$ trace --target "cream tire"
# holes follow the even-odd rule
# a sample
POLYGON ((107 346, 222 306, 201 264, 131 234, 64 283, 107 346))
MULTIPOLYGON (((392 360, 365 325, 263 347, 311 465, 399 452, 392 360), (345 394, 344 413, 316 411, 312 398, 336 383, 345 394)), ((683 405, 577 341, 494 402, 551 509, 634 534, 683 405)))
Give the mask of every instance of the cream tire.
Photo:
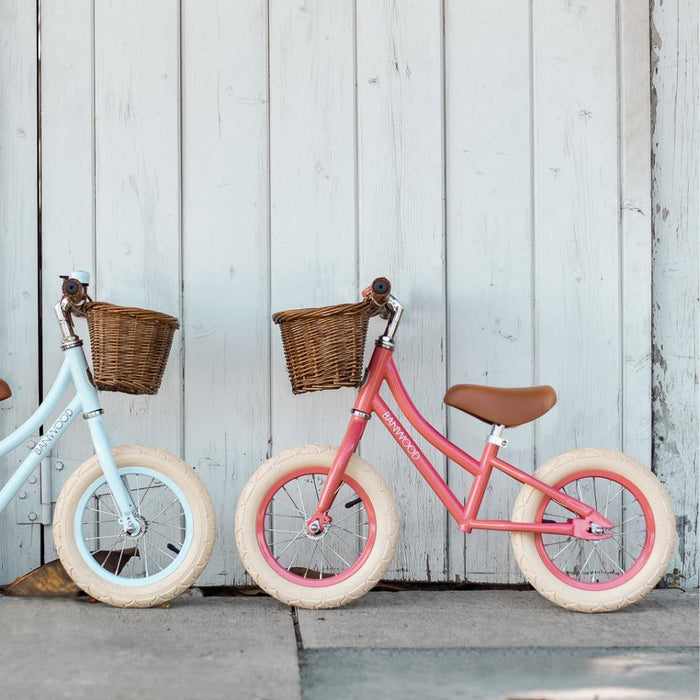
POLYGON ((394 555, 399 531, 399 522, 394 501, 386 482, 370 464, 356 455, 352 456, 345 473, 363 489, 375 512, 376 533, 371 550, 365 560, 353 574, 338 583, 314 587, 293 582, 283 577, 273 569, 261 551, 256 530, 259 512, 268 493, 283 478, 305 468, 319 467, 330 468, 338 447, 307 445, 282 452, 261 465, 248 481, 240 497, 235 516, 235 537, 239 553, 247 570, 255 582, 265 591, 285 604, 305 608, 332 608, 344 605, 362 596, 379 581, 387 569, 394 555))
POLYGON ((189 465, 166 451, 146 446, 129 445, 113 448, 112 453, 119 470, 131 467, 146 468, 167 478, 179 488, 188 504, 192 514, 192 539, 182 562, 162 580, 144 585, 125 585, 101 576, 85 559, 76 541, 76 514, 83 496, 103 474, 96 455, 83 463, 68 479, 57 500, 53 523, 54 541, 61 563, 78 587, 96 599, 116 607, 150 607, 169 601, 190 587, 201 573, 209 559, 216 535, 215 512, 209 493, 201 480, 189 465))
MULTIPOLYGON (((615 450, 590 448, 573 450, 550 459, 533 476, 551 486, 578 473, 584 476, 586 472, 599 471, 624 478, 636 486, 647 501, 653 515, 655 532, 650 554, 639 570, 629 579, 605 590, 585 590, 566 583, 553 573, 544 562, 536 546, 536 539, 533 533, 515 532, 511 534, 512 545, 517 562, 524 576, 535 589, 552 602, 569 610, 583 612, 605 612, 621 609, 639 600, 654 587, 666 571, 674 550, 676 531, 674 514, 668 494, 656 476, 640 462, 615 450)), ((533 522, 544 495, 526 484, 521 490, 514 504, 512 520, 516 522, 533 522)))

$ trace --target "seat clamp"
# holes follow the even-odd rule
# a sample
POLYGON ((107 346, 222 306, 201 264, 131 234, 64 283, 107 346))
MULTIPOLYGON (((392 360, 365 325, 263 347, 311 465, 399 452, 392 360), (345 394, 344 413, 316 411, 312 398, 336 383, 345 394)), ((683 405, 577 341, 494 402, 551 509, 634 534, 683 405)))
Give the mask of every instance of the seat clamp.
POLYGON ((507 447, 508 441, 502 437, 502 433, 505 428, 505 425, 500 425, 494 424, 487 440, 488 443, 493 444, 501 448, 507 447))
POLYGON ((499 436, 493 435, 489 435, 488 442, 502 448, 506 447, 508 443, 507 439, 499 436))

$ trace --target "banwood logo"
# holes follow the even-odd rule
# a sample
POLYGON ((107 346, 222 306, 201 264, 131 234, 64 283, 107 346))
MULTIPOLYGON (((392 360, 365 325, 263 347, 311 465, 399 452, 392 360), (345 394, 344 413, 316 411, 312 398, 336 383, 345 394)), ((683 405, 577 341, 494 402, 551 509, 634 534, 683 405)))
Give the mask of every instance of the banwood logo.
POLYGON ((382 419, 388 427, 394 434, 398 442, 404 447, 407 454, 414 460, 418 460, 420 456, 420 453, 417 447, 412 443, 410 439, 402 429, 398 423, 393 419, 392 415, 388 410, 382 414, 382 419))
POLYGON ((60 433, 69 421, 73 414, 72 409, 67 409, 53 424, 47 433, 45 433, 33 449, 36 454, 40 455, 60 433))

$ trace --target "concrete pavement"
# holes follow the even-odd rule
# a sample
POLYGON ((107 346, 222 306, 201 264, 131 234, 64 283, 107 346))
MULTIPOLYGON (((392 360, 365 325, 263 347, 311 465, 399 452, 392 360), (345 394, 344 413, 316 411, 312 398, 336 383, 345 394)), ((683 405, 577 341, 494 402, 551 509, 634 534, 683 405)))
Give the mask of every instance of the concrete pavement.
POLYGON ((624 610, 601 615, 573 614, 552 605, 532 591, 490 590, 375 592, 346 608, 322 611, 292 610, 267 597, 204 597, 196 590, 164 607, 147 610, 120 610, 86 600, 0 598, 0 627, 5 641, 0 647, 0 698, 165 698, 169 700, 204 698, 314 699, 319 698, 542 698, 585 700, 698 698, 698 591, 654 590, 645 600, 624 610))

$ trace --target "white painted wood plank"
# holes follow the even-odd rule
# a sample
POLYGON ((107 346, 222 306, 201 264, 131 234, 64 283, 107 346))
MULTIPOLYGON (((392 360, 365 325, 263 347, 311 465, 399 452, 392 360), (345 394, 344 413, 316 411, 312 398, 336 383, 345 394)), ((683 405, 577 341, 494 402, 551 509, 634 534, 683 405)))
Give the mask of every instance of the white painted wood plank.
MULTIPOLYGON (((0 404, 0 434, 4 437, 25 421, 36 408, 39 393, 38 376, 39 356, 38 325, 37 226, 37 198, 36 9, 34 3, 8 0, 0 5, 0 268, 0 329, 0 376, 10 384, 14 395, 0 404)), ((39 564, 41 544, 41 526, 16 524, 17 513, 13 501, 0 516, 0 584, 5 584, 39 564)), ((4 484, 25 454, 23 448, 0 460, 0 484, 4 484)))
MULTIPOLYGON (((447 2, 445 27, 446 69, 447 236, 448 384, 471 383, 498 386, 528 386, 533 380, 532 284, 530 66, 530 9, 519 0, 480 0, 476 2, 447 2)), ((475 531, 465 537, 449 519, 450 576, 480 582, 514 582, 522 578, 511 553, 509 538, 503 533, 475 531)), ((478 517, 508 520, 520 483, 495 472, 478 517)), ((448 407, 449 438, 479 458, 489 426, 448 407)), ((506 432, 510 447, 500 453, 503 459, 529 471, 533 462, 533 428, 531 424, 506 432)), ((457 464, 450 464, 450 484, 457 494, 466 496, 473 480, 457 464)))
POLYGON ((575 447, 590 446, 620 447, 620 379, 621 375, 619 249, 617 66, 616 8, 613 4, 582 0, 565 3, 543 0, 533 5, 534 77, 535 278, 536 382, 554 385, 559 395, 559 405, 535 423, 536 461, 539 465, 552 455, 575 447))
POLYGON ((645 399, 651 395, 651 186, 650 139, 649 11, 648 4, 639 0, 620 0, 618 28, 619 26, 620 112, 621 260, 620 283, 622 294, 622 450, 651 467, 651 402, 645 399))
MULTIPOLYGON (((42 314, 44 395, 49 390, 63 359, 60 349, 60 334, 53 308, 60 297, 61 283, 59 276, 75 269, 93 270, 93 116, 92 112, 93 20, 91 0, 66 3, 59 0, 41 0, 41 39, 42 61, 41 83, 42 183, 42 314)), ((91 456, 93 448, 85 421, 76 421, 52 452, 66 467, 51 474, 54 503, 73 467, 91 456)), ((51 526, 44 527, 44 561, 56 559, 51 526)), ((85 322, 77 321, 76 331, 84 338, 86 352, 90 358, 89 336, 85 322)))
POLYGON ((699 12, 697 4, 691 0, 681 0, 675 3, 652 3, 652 78, 654 115, 653 146, 653 187, 652 194, 654 231, 653 286, 653 456, 654 470, 670 491, 677 518, 678 534, 677 553, 668 568, 678 568, 685 578, 680 584, 691 588, 698 585, 698 474, 700 467, 699 421, 700 399, 698 358, 700 354, 700 254, 698 236, 700 228, 700 176, 698 171, 700 158, 700 99, 699 12))
MULTIPOLYGON (((353 7, 351 0, 332 3, 316 0, 296 4, 275 0, 271 1, 269 22, 270 82, 271 311, 351 302, 357 299, 355 227, 355 169, 353 7)), ((272 453, 304 443, 340 444, 355 393, 350 389, 293 396, 285 368, 279 329, 273 326, 271 339, 272 359, 272 453)))
MULTIPOLYGON (((361 286, 369 284, 374 277, 384 274, 391 279, 396 297, 407 307, 397 338, 396 363, 417 406, 438 430, 445 430, 445 411, 441 401, 445 388, 445 313, 442 98, 442 6, 438 0, 395 2, 357 1, 359 272, 361 286)), ((400 511, 401 529, 397 552, 386 578, 442 580, 447 576, 446 511, 377 420, 372 422, 362 446, 362 454, 388 478, 400 511)), ((445 460, 427 445, 424 452, 443 475, 446 468, 445 460)), ((370 332, 375 337, 382 327, 375 321, 370 332)))
POLYGON ((265 2, 217 2, 204 4, 192 0, 183 4, 183 239, 185 370, 185 456, 206 482, 217 509, 217 540, 211 561, 199 580, 200 585, 226 585, 249 582, 235 549, 233 521, 237 499, 248 477, 267 456, 270 437, 269 353, 269 311, 267 51, 267 10, 265 2))
MULTIPOLYGON (((179 32, 177 4, 164 0, 146 3, 110 0, 95 4, 96 235, 96 299, 158 310, 180 317, 181 302, 179 208, 180 169, 179 164, 179 32)), ((150 397, 102 393, 107 422, 117 444, 128 442, 151 444, 179 453, 181 449, 181 331, 176 333, 168 367, 158 396, 150 397)))

